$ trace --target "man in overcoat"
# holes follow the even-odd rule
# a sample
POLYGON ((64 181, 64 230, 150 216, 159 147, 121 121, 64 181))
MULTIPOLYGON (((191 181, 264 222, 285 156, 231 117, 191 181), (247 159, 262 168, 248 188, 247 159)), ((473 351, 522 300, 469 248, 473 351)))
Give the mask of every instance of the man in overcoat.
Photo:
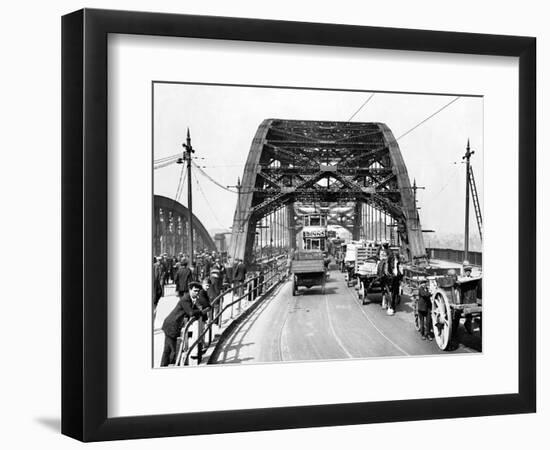
POLYGON ((423 280, 419 288, 418 296, 417 309, 419 321, 419 331, 421 335, 423 340, 427 339, 432 340, 432 329, 431 312, 432 308, 431 299, 431 293, 428 284, 427 280, 423 280))
POLYGON ((170 314, 165 319, 162 326, 162 329, 165 335, 165 343, 160 366, 164 367, 175 363, 177 339, 187 320, 200 312, 195 306, 198 299, 201 288, 201 284, 196 282, 189 283, 188 292, 182 296, 170 314))
POLYGON ((174 278, 175 288, 177 293, 180 298, 188 291, 189 284, 192 280, 192 273, 188 266, 187 260, 183 260, 180 265, 176 273, 174 278))
POLYGON ((156 312, 157 304, 158 306, 159 301, 163 294, 162 275, 162 268, 160 263, 155 256, 153 259, 153 283, 154 287, 153 300, 153 311, 156 312))
POLYGON ((388 315, 394 315, 396 306, 399 302, 400 290, 400 284, 403 277, 403 271, 401 263, 401 258, 397 249, 394 249, 392 253, 389 256, 387 262, 388 283, 390 288, 390 297, 387 312, 388 315))
POLYGON ((246 276, 246 267, 244 264, 242 259, 237 259, 237 263, 234 269, 233 277, 234 283, 237 289, 237 295, 239 296, 243 295, 243 286, 246 276))

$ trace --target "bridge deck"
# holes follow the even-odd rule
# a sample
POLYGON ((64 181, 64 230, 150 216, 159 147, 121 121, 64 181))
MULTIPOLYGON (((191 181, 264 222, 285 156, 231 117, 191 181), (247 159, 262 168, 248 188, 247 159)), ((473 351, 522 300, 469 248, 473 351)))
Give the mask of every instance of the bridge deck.
MULTIPOLYGON (((300 295, 293 297, 291 282, 287 281, 274 295, 268 298, 225 339, 214 363, 251 363, 285 361, 329 360, 337 359, 441 354, 435 342, 423 341, 414 327, 411 299, 402 296, 402 302, 394 316, 387 316, 380 306, 380 294, 372 294, 373 304, 362 305, 353 289, 347 287, 340 272, 333 270, 327 283, 325 296, 319 288, 300 289, 300 295)), ((480 346, 479 334, 466 337, 455 352, 471 352, 480 346)))

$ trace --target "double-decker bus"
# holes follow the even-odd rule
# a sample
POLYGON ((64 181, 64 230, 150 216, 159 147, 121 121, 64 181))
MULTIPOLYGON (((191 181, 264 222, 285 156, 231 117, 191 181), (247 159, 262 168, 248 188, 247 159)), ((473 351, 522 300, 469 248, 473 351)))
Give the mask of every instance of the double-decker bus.
POLYGON ((327 224, 327 219, 326 215, 320 214, 310 214, 302 217, 303 221, 302 238, 303 236, 303 244, 302 248, 305 250, 319 250, 323 252, 329 251, 327 241, 328 237, 327 224))

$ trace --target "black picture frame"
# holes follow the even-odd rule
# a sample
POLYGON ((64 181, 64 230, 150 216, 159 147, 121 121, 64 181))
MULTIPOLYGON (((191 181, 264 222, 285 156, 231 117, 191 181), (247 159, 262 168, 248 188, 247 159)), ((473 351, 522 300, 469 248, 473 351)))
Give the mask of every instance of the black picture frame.
POLYGON ((84 9, 62 17, 62 433, 83 441, 92 441, 295 428, 523 413, 536 411, 536 38, 525 37, 400 29, 218 17, 84 9), (109 33, 248 41, 488 55, 514 56, 519 58, 519 264, 517 297, 519 304, 519 393, 508 394, 307 406, 111 418, 107 418, 107 344, 107 249, 107 37, 109 33))

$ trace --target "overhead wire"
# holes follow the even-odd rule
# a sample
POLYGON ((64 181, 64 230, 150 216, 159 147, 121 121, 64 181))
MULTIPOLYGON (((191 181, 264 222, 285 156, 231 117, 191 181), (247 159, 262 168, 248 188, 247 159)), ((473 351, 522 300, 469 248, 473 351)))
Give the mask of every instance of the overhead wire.
POLYGON ((182 153, 181 152, 176 154, 164 157, 154 160, 154 163, 157 164, 163 162, 167 161, 165 160, 177 159, 181 157, 182 155, 182 153))
POLYGON ((174 197, 174 200, 178 202, 181 195, 181 192, 183 192, 183 181, 186 175, 185 169, 185 165, 182 164, 180 175, 177 188, 176 193, 174 197))
POLYGON ((183 177, 182 184, 180 190, 179 197, 178 195, 177 201, 181 203, 181 199, 183 195, 185 187, 185 184, 187 180, 187 174, 186 170, 183 177))
POLYGON ((223 185, 217 181, 209 175, 199 166, 193 161, 191 161, 192 165, 204 176, 219 187, 225 190, 233 193, 237 193, 237 191, 235 191, 223 185))
MULTIPOLYGON (((460 172, 459 170, 454 171, 452 170, 449 172, 454 172, 453 174, 449 173, 447 177, 444 177, 448 180, 442 188, 437 192, 429 197, 430 201, 433 201, 455 180, 460 172)), ((453 169, 455 168, 454 165, 457 163, 453 163, 453 169)))
POLYGON ((214 211, 203 190, 200 184, 197 176, 193 173, 192 175, 194 178, 197 185, 199 191, 204 199, 214 218, 218 224, 219 226, 223 228, 223 225, 214 211))
POLYGON ((154 165, 154 170, 160 169, 176 163, 179 160, 175 159, 174 160, 170 160, 157 164, 154 165))
POLYGON ((352 119, 360 112, 362 108, 368 104, 373 97, 374 97, 375 93, 372 93, 365 101, 351 116, 347 121, 347 122, 351 122, 352 119))
POLYGON ((396 138, 396 140, 400 140, 401 139, 423 124, 445 109, 455 102, 461 98, 459 95, 452 100, 423 120, 407 131, 396 138))
MULTIPOLYGON (((459 95, 452 100, 396 138, 396 141, 403 138, 451 105, 461 98, 459 95)), ((213 183, 224 190, 236 194, 240 192, 230 188, 220 183, 204 171, 202 167, 198 165, 192 160, 191 163, 201 174, 213 183)), ((180 157, 180 153, 155 160, 155 170, 176 163, 180 157)), ((352 114, 348 120, 349 123, 370 101, 374 97, 375 93, 372 93, 358 109, 352 114)), ((183 190, 183 183, 184 171, 182 166, 182 169, 176 193, 176 199, 179 199, 183 190)), ((286 134, 308 139, 307 136, 298 135, 294 133, 281 130, 277 130, 286 134)), ((450 183, 454 178, 453 176, 446 184, 435 196, 439 195, 450 183)), ((373 134, 376 134, 374 132, 370 132, 364 135, 354 136, 355 138, 373 134)), ((334 142, 338 142, 349 138, 343 138, 334 142)), ((242 191, 241 190, 240 194, 247 193, 242 191)), ((200 189, 203 196, 204 196, 204 192, 200 189)), ((197 179, 198 186, 200 186, 197 179)), ((381 149, 385 147, 380 147, 381 149)))

